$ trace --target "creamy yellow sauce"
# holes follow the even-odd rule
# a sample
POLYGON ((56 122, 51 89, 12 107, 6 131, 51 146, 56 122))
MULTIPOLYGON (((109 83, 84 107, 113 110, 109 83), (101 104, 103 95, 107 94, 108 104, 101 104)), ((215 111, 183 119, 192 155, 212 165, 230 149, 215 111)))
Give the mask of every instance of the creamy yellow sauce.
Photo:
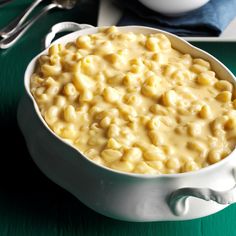
POLYGON ((48 54, 40 57, 34 73, 31 78, 31 91, 47 124, 58 136, 64 139, 79 150, 88 158, 101 165, 121 171, 148 174, 163 174, 187 172, 197 170, 222 160, 234 149, 236 141, 236 103, 234 86, 226 80, 219 80, 212 69, 210 63, 200 58, 194 58, 188 54, 184 54, 172 48, 170 40, 164 34, 153 34, 147 35, 128 32, 119 32, 115 26, 101 30, 97 33, 78 37, 76 41, 63 45, 59 44, 49 47, 48 54))

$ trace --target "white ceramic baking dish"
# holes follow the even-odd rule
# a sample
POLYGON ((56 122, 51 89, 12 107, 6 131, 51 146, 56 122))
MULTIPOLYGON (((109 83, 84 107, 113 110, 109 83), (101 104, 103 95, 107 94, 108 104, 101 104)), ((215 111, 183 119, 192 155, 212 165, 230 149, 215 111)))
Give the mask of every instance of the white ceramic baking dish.
MULTIPOLYGON (((185 220, 206 216, 221 210, 236 201, 236 192, 235 181, 236 157, 235 150, 225 159, 213 165, 194 172, 154 176, 124 173, 109 169, 105 167, 97 165, 85 157, 80 152, 53 133, 43 119, 36 103, 30 92, 30 77, 34 70, 36 61, 40 55, 47 53, 47 48, 30 62, 26 70, 24 79, 25 89, 25 94, 19 105, 18 116, 19 125, 24 135, 29 150, 32 157, 41 170, 45 174, 53 181, 71 193, 87 206, 104 215, 121 220, 141 222, 150 221, 185 220)), ((166 32, 151 28, 139 26, 119 27, 119 31, 129 31, 147 33, 164 33, 171 41, 174 48, 184 53, 189 53, 195 57, 200 57, 211 62, 213 69, 217 73, 219 78, 228 80, 235 83, 235 77, 224 65, 211 55, 191 45, 180 38, 166 32)), ((65 30, 77 30, 59 39, 53 43, 64 43, 75 40, 79 36, 98 32, 98 28, 85 25, 81 25, 71 22, 65 22, 55 25, 45 39, 45 45, 48 47, 57 32, 65 30)))

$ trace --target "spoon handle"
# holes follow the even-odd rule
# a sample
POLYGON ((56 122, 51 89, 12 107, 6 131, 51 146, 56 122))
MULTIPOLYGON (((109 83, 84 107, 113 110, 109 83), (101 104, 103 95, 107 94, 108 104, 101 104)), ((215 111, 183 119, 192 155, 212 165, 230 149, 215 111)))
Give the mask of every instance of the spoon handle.
POLYGON ((45 7, 36 15, 28 21, 22 26, 21 26, 14 32, 8 37, 5 38, 0 41, 0 48, 3 49, 9 48, 11 46, 17 42, 23 35, 33 24, 35 22, 40 18, 48 11, 58 6, 56 3, 51 3, 51 4, 45 7))
POLYGON ((12 33, 19 28, 19 27, 28 16, 35 8, 39 3, 43 1, 44 0, 36 0, 26 9, 17 17, 6 26, 0 30, 0 36, 4 38, 11 34, 12 33))
POLYGON ((12 2, 14 0, 3 0, 1 1, 0 2, 0 8, 12 2))

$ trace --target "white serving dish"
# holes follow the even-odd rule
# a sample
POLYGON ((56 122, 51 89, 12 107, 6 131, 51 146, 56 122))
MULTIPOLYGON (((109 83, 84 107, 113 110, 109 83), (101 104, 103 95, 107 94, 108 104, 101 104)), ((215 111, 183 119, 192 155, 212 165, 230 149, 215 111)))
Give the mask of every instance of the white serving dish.
MULTIPOLYGON (((235 150, 225 159, 215 164, 197 171, 188 173, 154 176, 135 174, 123 173, 100 166, 94 163, 85 157, 77 150, 53 133, 49 128, 42 117, 35 101, 30 92, 29 84, 31 75, 34 71, 35 63, 39 56, 47 52, 47 48, 32 60, 27 67, 24 80, 25 90, 25 95, 22 99, 19 105, 18 118, 19 125, 24 135, 30 154, 43 173, 56 183, 71 193, 87 206, 96 211, 104 215, 117 219, 136 222, 155 221, 185 220, 197 218, 209 215, 219 211, 236 201, 236 192, 234 171, 236 166, 235 150)), ((125 27, 120 27, 120 31, 129 31, 147 33, 156 33, 160 32, 166 34, 172 42, 174 48, 185 53, 189 53, 195 57, 201 57, 211 62, 213 68, 217 73, 219 78, 229 80, 235 84, 235 78, 231 72, 221 63, 215 58, 209 54, 191 45, 182 39, 171 34, 151 28, 138 26, 129 26, 125 27)), ((78 36, 97 32, 97 26, 76 31, 58 39, 54 43, 64 43, 75 40, 78 36)), ((74 29, 81 29, 81 27, 74 23, 69 22, 57 24, 46 37, 46 45, 49 45, 56 32, 64 30, 74 29)))

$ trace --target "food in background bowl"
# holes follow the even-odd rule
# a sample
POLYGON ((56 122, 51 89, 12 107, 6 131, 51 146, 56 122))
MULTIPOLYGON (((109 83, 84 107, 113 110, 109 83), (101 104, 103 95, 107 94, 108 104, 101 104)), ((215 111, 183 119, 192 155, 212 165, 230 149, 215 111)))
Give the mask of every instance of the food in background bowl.
POLYGON ((184 54, 173 48, 169 39, 163 33, 145 34, 129 32, 121 32, 115 27, 111 27, 94 34, 79 36, 75 42, 70 42, 65 45, 57 44, 50 47, 47 55, 41 55, 34 73, 31 78, 31 91, 47 124, 57 135, 66 140, 94 162, 120 171, 147 174, 166 174, 193 171, 215 163, 223 159, 234 149, 236 142, 236 100, 233 100, 234 86, 228 81, 218 79, 209 62, 200 58, 194 58, 188 54, 184 54))

